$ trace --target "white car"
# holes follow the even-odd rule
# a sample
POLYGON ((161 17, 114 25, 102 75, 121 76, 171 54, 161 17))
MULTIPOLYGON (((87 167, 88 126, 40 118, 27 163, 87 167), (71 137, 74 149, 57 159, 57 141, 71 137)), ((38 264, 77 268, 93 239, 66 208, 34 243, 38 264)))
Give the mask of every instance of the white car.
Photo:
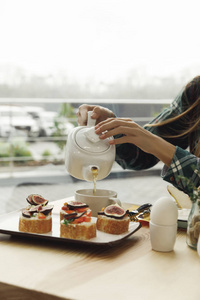
POLYGON ((40 128, 40 136, 52 136, 52 135, 55 131, 56 130, 55 125, 55 119, 57 115, 55 112, 49 111, 39 111, 38 114, 37 121, 40 128))
POLYGON ((37 123, 39 127, 39 136, 43 137, 47 136, 48 137, 53 135, 57 133, 60 133, 60 135, 68 135, 69 131, 75 127, 72 123, 68 122, 66 118, 62 117, 59 116, 57 112, 44 110, 42 107, 25 107, 26 111, 30 114, 37 123))
POLYGON ((36 121, 27 113, 23 107, 24 106, 17 106, 1 105, 0 108, 0 136, 3 137, 7 137, 17 131, 21 131, 27 135, 29 137, 38 137, 39 133, 39 127, 36 121))

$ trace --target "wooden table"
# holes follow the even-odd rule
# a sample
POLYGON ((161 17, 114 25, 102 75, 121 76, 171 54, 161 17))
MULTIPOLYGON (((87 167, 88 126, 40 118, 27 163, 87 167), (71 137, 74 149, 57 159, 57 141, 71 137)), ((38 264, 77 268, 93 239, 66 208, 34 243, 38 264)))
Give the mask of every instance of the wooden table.
MULTIPOLYGON (((59 299, 59 297, 66 299, 92 300, 123 299, 144 299, 163 300, 167 299, 196 300, 200 299, 200 289, 199 285, 200 271, 200 258, 197 253, 186 245, 186 234, 185 230, 178 230, 174 251, 167 253, 156 252, 151 249, 150 236, 148 227, 143 227, 120 244, 113 247, 97 246, 92 247, 87 245, 69 244, 49 241, 33 240, 30 239, 0 234, 0 299, 21 299, 59 299)), ((58 203, 62 203, 68 199, 61 199, 58 203)), ((124 204, 125 208, 131 205, 124 204)))

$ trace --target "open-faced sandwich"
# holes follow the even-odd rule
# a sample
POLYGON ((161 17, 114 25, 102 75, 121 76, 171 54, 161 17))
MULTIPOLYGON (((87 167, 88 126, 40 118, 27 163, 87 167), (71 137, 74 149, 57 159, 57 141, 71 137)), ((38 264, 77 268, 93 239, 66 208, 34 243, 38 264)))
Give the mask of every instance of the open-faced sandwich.
POLYGON ((65 202, 63 207, 61 208, 60 215, 61 222, 60 223, 60 237, 62 237, 72 239, 85 240, 90 239, 96 237, 96 225, 94 221, 92 221, 91 215, 91 211, 88 206, 87 204, 81 202, 75 201, 70 201, 66 203, 65 202))
POLYGON ((43 234, 41 233, 47 233, 51 231, 52 229, 52 211, 53 207, 52 205, 48 205, 48 200, 47 200, 40 195, 36 194, 30 194, 26 199, 29 204, 26 208, 22 210, 19 220, 19 231, 26 232, 43 234))
POLYGON ((121 234, 127 232, 129 228, 129 225, 130 219, 127 214, 125 210, 117 204, 112 204, 101 210, 103 211, 98 212, 98 215, 96 224, 97 230, 107 233, 112 234, 121 234))
POLYGON ((86 212, 86 216, 91 218, 91 210, 88 205, 82 202, 71 200, 69 201, 64 203, 60 210, 60 220, 63 220, 65 215, 66 215, 67 218, 68 216, 71 211, 79 213, 86 212))

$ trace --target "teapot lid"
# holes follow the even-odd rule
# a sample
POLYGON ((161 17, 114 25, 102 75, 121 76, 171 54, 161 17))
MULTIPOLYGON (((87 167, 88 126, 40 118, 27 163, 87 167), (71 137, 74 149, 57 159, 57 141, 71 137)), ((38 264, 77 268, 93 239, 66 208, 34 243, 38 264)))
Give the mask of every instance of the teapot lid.
POLYGON ((108 139, 102 140, 97 141, 93 142, 89 139, 87 137, 84 133, 86 132, 87 128, 83 127, 76 132, 75 139, 76 144, 82 149, 88 152, 93 153, 100 153, 104 152, 110 148, 111 147, 109 143, 108 144, 108 139))

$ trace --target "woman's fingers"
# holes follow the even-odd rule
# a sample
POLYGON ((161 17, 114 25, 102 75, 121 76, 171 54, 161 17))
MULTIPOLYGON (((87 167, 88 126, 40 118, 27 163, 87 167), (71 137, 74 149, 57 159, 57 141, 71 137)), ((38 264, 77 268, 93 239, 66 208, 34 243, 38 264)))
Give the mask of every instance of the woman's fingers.
POLYGON ((77 120, 78 124, 82 126, 87 124, 88 111, 93 111, 92 115, 91 113, 91 118, 94 119, 96 119, 96 122, 97 124, 110 117, 114 117, 114 113, 110 110, 101 106, 96 106, 92 105, 82 104, 79 108, 77 114, 77 120))
POLYGON ((104 132, 102 134, 98 132, 98 128, 97 127, 96 133, 100 134, 100 139, 104 139, 108 138, 112 136, 115 136, 115 139, 110 140, 109 143, 115 145, 119 144, 130 143, 134 144, 146 152, 148 152, 151 148, 151 138, 152 134, 150 133, 142 127, 137 124, 130 119, 119 119, 111 120, 111 119, 106 122, 102 122, 100 127, 99 130, 104 132), (117 138, 116 137, 117 135, 124 135, 117 138))
POLYGON ((100 123, 105 122, 103 121, 111 117, 114 117, 114 113, 110 110, 101 106, 97 106, 95 107, 94 107, 93 111, 92 118, 95 118, 97 120, 97 124, 100 123))
POLYGON ((137 136, 138 134, 138 129, 135 127, 120 126, 116 128, 114 128, 112 129, 103 133, 99 136, 101 138, 99 139, 103 139, 107 138, 121 134, 125 135, 126 136, 137 136))
POLYGON ((93 117, 94 118, 98 118, 100 115, 101 111, 100 107, 96 106, 95 106, 93 110, 92 118, 93 117))
POLYGON ((109 126, 110 124, 114 124, 114 126, 118 126, 123 123, 119 123, 122 122, 132 122, 134 123, 132 119, 128 118, 114 118, 110 117, 112 118, 107 118, 106 120, 102 121, 98 124, 97 123, 96 128, 100 128, 104 126, 109 126))
POLYGON ((87 125, 87 121, 88 111, 94 110, 93 109, 93 107, 86 104, 84 104, 80 106, 77 112, 77 122, 79 126, 83 126, 87 125))
MULTIPOLYGON (((107 120, 100 123, 100 125, 95 126, 95 131, 98 135, 99 134, 103 133, 107 131, 107 137, 110 136, 112 136, 113 130, 111 133, 111 130, 115 129, 119 128, 118 129, 123 131, 124 129, 124 127, 129 127, 131 128, 137 126, 136 122, 135 124, 131 119, 122 119, 116 118, 118 119, 110 118, 112 119, 107 119, 107 120)), ((119 132, 123 134, 125 132, 119 132)), ((118 134, 117 132, 116 134, 118 134)))

